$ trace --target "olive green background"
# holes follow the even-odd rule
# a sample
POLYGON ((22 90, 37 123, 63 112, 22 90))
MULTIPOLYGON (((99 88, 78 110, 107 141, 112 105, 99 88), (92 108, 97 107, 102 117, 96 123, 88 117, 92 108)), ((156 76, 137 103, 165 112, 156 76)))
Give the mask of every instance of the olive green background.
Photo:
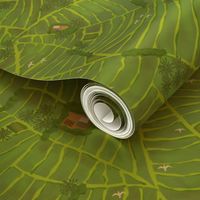
POLYGON ((189 199, 195 200, 199 199, 200 183, 199 160, 200 104, 199 39, 200 15, 198 11, 200 7, 200 0, 157 0, 153 1, 107 0, 48 1, 42 0, 24 0, 12 1, 0 0, 0 66, 1 70, 0 85, 0 104, 1 108, 0 117, 0 199, 92 199, 119 199, 115 192, 123 192, 122 199, 189 199), (89 81, 95 81, 111 89, 119 95, 126 103, 136 119, 137 131, 131 139, 123 141, 111 137, 92 126, 86 130, 78 130, 64 129, 59 125, 69 112, 83 113, 80 104, 79 95, 81 87, 89 81), (68 25, 67 29, 63 31, 53 31, 53 25, 68 25))

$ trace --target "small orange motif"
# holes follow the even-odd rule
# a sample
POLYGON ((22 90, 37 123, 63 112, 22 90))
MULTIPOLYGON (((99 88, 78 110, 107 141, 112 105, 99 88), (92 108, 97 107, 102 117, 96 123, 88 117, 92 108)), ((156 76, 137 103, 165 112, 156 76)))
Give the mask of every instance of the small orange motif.
POLYGON ((71 129, 84 129, 82 130, 89 128, 91 124, 89 119, 84 115, 75 113, 73 112, 69 112, 68 116, 65 118, 63 122, 63 126, 65 126, 71 129))
POLYGON ((62 31, 68 29, 70 27, 67 25, 54 25, 52 28, 53 30, 58 31, 62 31))

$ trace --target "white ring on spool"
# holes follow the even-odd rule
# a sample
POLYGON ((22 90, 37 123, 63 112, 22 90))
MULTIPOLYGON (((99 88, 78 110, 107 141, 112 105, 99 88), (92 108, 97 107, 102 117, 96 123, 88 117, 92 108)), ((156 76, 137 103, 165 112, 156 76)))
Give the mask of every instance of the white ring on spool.
POLYGON ((104 132, 117 138, 122 139, 126 139, 132 136, 135 130, 135 123, 134 119, 125 103, 123 101, 120 97, 110 90, 100 85, 91 84, 89 83, 82 88, 80 97, 82 106, 86 114, 92 123, 98 128, 104 132), (123 115, 124 116, 117 116, 115 119, 114 113, 112 107, 108 105, 105 101, 101 101, 103 97, 107 98, 107 99, 115 104, 117 108, 123 115))

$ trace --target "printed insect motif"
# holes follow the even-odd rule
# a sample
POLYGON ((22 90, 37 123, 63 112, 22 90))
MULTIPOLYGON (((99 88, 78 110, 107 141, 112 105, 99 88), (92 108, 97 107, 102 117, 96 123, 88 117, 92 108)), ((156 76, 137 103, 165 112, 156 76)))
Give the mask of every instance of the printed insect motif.
POLYGON ((80 73, 83 71, 82 67, 81 69, 79 69, 75 72, 80 73))
POLYGON ((70 35, 77 31, 79 27, 75 24, 71 24, 73 25, 57 25, 51 26, 48 32, 50 34, 54 34, 57 41, 58 40, 65 38, 65 39, 70 35))
POLYGON ((53 25, 52 28, 52 30, 57 31, 62 31, 67 29, 70 27, 67 25, 53 25))
POLYGON ((183 128, 178 128, 174 130, 177 132, 181 133, 186 130, 183 128))
POLYGON ((123 191, 119 192, 121 191, 117 191, 116 193, 112 194, 112 197, 116 197, 115 196, 119 198, 119 199, 123 199, 122 198, 124 194, 124 192, 123 191))
POLYGON ((47 59, 46 58, 42 58, 40 61, 41 64, 47 61, 47 59))
POLYGON ((148 14, 146 17, 147 18, 149 18, 153 15, 148 14))
MULTIPOLYGON (((139 20, 143 20, 141 19, 145 17, 144 13, 143 15, 142 13, 139 17, 139 19, 136 19, 134 23, 135 25, 139 23, 141 21, 139 20)), ((146 16, 146 18, 147 18, 147 17, 146 16)))
POLYGON ((33 66, 34 66, 34 65, 33 61, 30 61, 27 67, 30 68, 33 66))
POLYGON ((145 16, 142 14, 141 13, 140 18, 143 18, 145 16))
POLYGON ((139 20, 136 20, 134 24, 135 24, 135 25, 139 23, 139 20))
POLYGON ((167 172, 168 168, 172 168, 172 166, 167 164, 162 164, 164 165, 161 165, 157 168, 160 169, 161 169, 165 172, 167 172))
POLYGON ((77 19, 72 18, 72 19, 69 20, 71 21, 65 22, 67 21, 61 22, 58 24, 53 24, 49 26, 48 34, 50 34, 54 35, 55 39, 58 40, 62 40, 63 38, 65 39, 71 35, 72 34, 78 31, 83 25, 84 21, 79 18, 78 19, 76 18, 77 19))

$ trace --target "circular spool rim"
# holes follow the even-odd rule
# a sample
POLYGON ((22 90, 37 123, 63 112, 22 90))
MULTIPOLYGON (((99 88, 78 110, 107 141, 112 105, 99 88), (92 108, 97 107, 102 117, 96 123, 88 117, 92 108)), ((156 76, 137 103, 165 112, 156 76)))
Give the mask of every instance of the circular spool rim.
MULTIPOLYGON (((82 88, 80 96, 82 106, 85 113, 92 123, 98 128, 104 132, 116 138, 122 139, 126 139, 131 137, 134 134, 135 130, 135 122, 134 117, 129 110, 127 106, 124 102, 117 94, 105 87, 101 85, 93 83, 88 83, 82 88), (124 118, 120 120, 124 120, 125 124, 120 129, 116 130, 115 130, 118 125, 117 122, 115 127, 111 125, 107 126, 106 125, 99 117, 98 119, 98 115, 101 115, 101 110, 100 113, 95 112, 94 106, 98 104, 98 103, 102 103, 100 97, 106 97, 117 105, 119 110, 123 115, 118 117, 124 117, 124 118), (110 126, 112 128, 107 128, 110 126)), ((111 110, 114 110, 109 105, 105 103, 106 106, 110 107, 111 110)), ((111 112, 110 114, 110 118, 107 118, 108 122, 112 116, 111 112)))

